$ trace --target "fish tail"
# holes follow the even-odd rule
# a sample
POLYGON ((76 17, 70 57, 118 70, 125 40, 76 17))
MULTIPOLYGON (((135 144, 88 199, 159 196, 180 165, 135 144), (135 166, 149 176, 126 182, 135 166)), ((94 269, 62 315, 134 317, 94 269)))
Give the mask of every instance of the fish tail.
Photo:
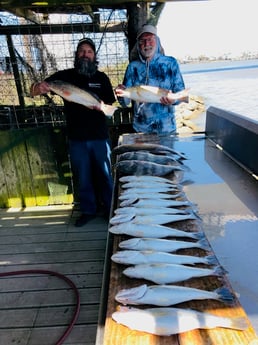
POLYGON ((218 263, 218 261, 215 255, 210 255, 206 257, 207 263, 209 265, 217 265, 218 263))
POLYGON ((219 266, 215 267, 213 274, 217 276, 221 276, 226 274, 228 273, 222 266, 219 266))
POLYGON ((193 236, 193 238, 200 240, 205 239, 205 236, 204 232, 197 232, 192 234, 193 236))
POLYGON ((211 249, 208 242, 206 238, 204 238, 199 241, 198 242, 199 245, 201 249, 208 251, 212 250, 211 249))
POLYGON ((235 297, 231 291, 227 288, 225 287, 221 287, 223 288, 219 288, 214 291, 217 295, 218 293, 219 300, 223 302, 229 302, 229 303, 234 301, 235 297))
POLYGON ((248 326, 248 324, 246 318, 242 317, 236 317, 238 318, 234 318, 230 319, 229 325, 228 327, 224 326, 227 328, 230 328, 238 330, 245 330, 248 326))
POLYGON ((117 109, 117 107, 110 105, 106 104, 102 102, 100 107, 104 114, 109 117, 112 117, 114 113, 117 109))

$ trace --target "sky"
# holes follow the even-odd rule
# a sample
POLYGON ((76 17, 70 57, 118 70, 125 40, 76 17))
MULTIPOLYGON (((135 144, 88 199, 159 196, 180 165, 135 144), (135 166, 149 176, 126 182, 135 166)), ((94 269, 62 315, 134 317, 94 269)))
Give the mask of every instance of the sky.
POLYGON ((258 45, 256 36, 258 31, 258 22, 257 18, 258 8, 258 0, 208 0, 204 1, 181 1, 167 2, 161 14, 157 27, 159 37, 167 55, 171 55, 177 58, 184 58, 188 56, 197 57, 201 55, 217 57, 226 54, 231 57, 239 56, 244 52, 258 52, 258 45))

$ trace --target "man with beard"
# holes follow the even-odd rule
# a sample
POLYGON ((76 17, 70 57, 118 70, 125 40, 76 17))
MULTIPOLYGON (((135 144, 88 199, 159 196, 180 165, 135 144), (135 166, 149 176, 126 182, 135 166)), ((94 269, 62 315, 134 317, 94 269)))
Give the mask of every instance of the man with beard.
MULTIPOLYGON (((75 226, 80 227, 84 225, 96 216, 98 201, 98 197, 96 194, 96 180, 97 182, 97 189, 100 194, 100 201, 103 205, 105 218, 109 216, 111 204, 113 185, 113 181, 111 173, 110 148, 108 133, 108 129, 104 113, 99 109, 90 109, 76 103, 69 102, 64 99, 64 108, 66 117, 67 131, 69 142, 69 150, 73 176, 78 180, 81 215, 76 221, 75 226)), ((98 70, 98 62, 96 56, 96 51, 94 42, 88 38, 84 38, 79 41, 75 55, 74 68, 59 71, 39 83, 34 83, 31 87, 31 95, 34 96, 49 93, 50 89, 48 85, 49 81, 59 80, 67 82, 96 95, 106 104, 111 104, 115 102, 115 96, 109 79, 105 73, 98 70)))

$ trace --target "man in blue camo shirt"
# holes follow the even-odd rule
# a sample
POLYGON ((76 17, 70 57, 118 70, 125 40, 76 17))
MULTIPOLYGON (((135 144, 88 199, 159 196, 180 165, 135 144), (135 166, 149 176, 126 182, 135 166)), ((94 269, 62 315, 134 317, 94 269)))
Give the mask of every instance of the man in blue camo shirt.
POLYGON ((149 85, 171 90, 170 97, 162 97, 160 100, 161 103, 147 103, 133 102, 133 127, 136 132, 153 133, 160 135, 166 135, 175 133, 176 129, 175 114, 174 106, 182 101, 188 102, 188 93, 184 91, 180 97, 173 97, 175 93, 185 90, 185 85, 177 60, 173 57, 165 55, 158 36, 155 26, 145 24, 137 33, 137 43, 131 54, 131 61, 127 67, 122 85, 118 85, 115 91, 119 101, 122 106, 128 106, 131 99, 121 98, 119 90, 140 85, 149 85))

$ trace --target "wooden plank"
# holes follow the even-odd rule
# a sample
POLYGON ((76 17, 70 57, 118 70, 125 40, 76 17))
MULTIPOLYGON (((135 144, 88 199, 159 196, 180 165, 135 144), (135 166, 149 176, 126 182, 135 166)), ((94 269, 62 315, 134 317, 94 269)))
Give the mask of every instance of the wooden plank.
MULTIPOLYGON (((80 345, 84 344, 93 345, 95 341, 102 279, 103 266, 107 232, 107 223, 100 217, 80 229, 73 226, 71 219, 75 214, 71 208, 61 210, 56 207, 46 207, 28 211, 10 212, 6 210, 0 210, 0 226, 5 218, 5 226, 0 227, 0 273, 33 269, 40 269, 49 270, 64 274, 68 278, 73 281, 79 291, 81 303, 79 317, 65 344, 80 345), (57 215, 64 223, 57 225, 49 225, 42 221, 42 218, 51 220, 51 215, 57 215), (27 215, 35 219, 34 223, 28 227, 20 226, 27 215), (15 218, 16 226, 14 227, 10 214, 15 218)), ((5 277, 0 278, 0 344, 29 345, 47 345, 56 343, 68 326, 75 310, 75 296, 70 286, 64 281, 53 276, 37 274, 24 274, 24 275, 5 277)))

